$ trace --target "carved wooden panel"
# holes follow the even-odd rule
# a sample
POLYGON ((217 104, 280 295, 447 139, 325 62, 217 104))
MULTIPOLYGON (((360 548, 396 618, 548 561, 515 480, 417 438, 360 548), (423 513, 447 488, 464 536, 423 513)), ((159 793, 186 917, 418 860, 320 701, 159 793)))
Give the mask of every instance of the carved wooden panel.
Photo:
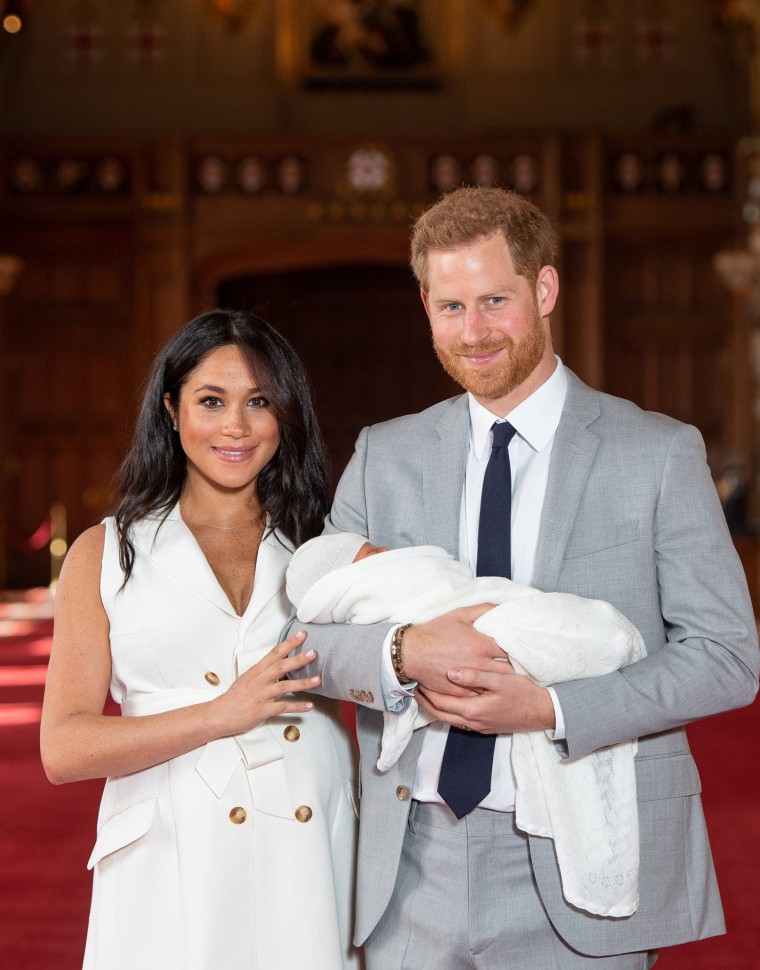
POLYGON ((610 392, 633 400, 643 408, 664 413, 697 426, 704 435, 710 459, 719 465, 724 457, 724 427, 731 388, 731 363, 729 359, 731 311, 728 298, 712 272, 713 244, 706 240, 684 236, 609 241, 606 251, 606 386, 610 392))

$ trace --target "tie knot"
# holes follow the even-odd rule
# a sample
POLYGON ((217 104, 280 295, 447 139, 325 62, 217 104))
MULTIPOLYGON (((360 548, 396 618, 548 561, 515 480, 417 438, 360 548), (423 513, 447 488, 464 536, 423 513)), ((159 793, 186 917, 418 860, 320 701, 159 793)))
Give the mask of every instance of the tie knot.
POLYGON ((508 447, 509 443, 516 432, 515 428, 508 422, 495 422, 492 426, 493 439, 492 444, 492 449, 508 447))

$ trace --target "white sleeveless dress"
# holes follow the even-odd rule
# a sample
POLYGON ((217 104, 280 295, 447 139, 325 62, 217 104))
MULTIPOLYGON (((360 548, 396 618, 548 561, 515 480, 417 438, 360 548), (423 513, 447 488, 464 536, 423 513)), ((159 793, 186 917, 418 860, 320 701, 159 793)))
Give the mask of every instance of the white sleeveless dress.
MULTIPOLYGON (((99 814, 97 841, 88 864, 95 872, 84 970, 341 970, 360 966, 360 957, 351 946, 357 820, 355 746, 340 720, 337 702, 314 697, 315 707, 309 714, 276 717, 238 737, 220 739, 155 767, 107 780, 99 814)), ((115 523, 107 518, 100 593, 109 618, 112 661, 111 693, 125 716, 143 716, 213 699, 277 644, 290 612, 283 580, 292 549, 271 534, 260 545, 252 598, 242 618, 236 615, 194 538, 175 508, 158 530, 158 519, 146 519, 132 530, 136 556, 133 574, 122 592, 115 523)))

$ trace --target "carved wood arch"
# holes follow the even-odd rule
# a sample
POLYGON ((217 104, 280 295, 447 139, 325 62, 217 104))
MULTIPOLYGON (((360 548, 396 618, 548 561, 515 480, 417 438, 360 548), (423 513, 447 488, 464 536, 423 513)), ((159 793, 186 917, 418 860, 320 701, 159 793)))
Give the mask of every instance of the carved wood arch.
POLYGON ((362 225, 354 227, 341 227, 340 231, 321 234, 301 235, 295 242, 293 237, 260 236, 254 241, 221 248, 199 261, 193 271, 193 306, 214 307, 219 285, 226 280, 250 275, 356 264, 369 264, 402 267, 408 264, 408 231, 405 226, 397 232, 389 233, 362 225))

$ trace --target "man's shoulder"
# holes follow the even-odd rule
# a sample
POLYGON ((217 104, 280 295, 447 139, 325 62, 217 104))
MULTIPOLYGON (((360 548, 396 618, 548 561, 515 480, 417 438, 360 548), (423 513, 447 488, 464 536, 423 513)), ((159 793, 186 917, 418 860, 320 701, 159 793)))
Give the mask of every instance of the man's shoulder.
POLYGON ((402 415, 386 421, 371 425, 368 429, 369 435, 379 441, 389 438, 397 440, 401 437, 409 437, 426 436, 442 428, 455 427, 468 416, 467 398, 466 394, 462 394, 439 402, 420 412, 402 415))
POLYGON ((660 412, 646 410, 631 400, 592 389, 570 372, 565 411, 569 414, 589 413, 592 419, 589 425, 591 430, 627 437, 641 435, 651 440, 658 438, 669 442, 674 435, 683 434, 689 436, 700 435, 694 427, 660 412))
POLYGON ((628 425, 633 425, 645 427, 652 431, 660 431, 671 434, 680 428, 686 427, 685 423, 663 413, 644 409, 633 401, 604 392, 599 392, 600 403, 602 415, 608 415, 611 419, 619 420, 628 425))

